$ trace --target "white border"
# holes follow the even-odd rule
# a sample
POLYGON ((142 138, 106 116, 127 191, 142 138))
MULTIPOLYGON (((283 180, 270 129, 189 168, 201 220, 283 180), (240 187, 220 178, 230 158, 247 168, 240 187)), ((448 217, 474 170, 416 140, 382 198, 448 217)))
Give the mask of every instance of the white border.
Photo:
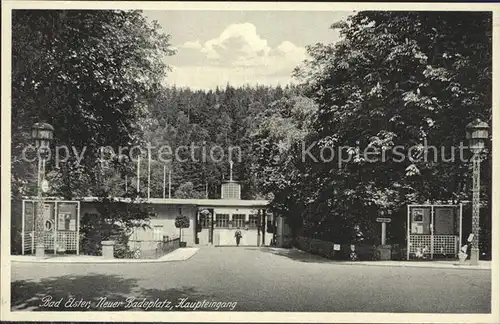
MULTIPOLYGON (((10 190, 10 168, 11 154, 10 150, 11 118, 10 94, 11 84, 10 75, 11 67, 10 63, 11 57, 10 45, 11 35, 11 10, 39 8, 50 9, 72 8, 89 9, 110 9, 114 8, 127 9, 162 10, 296 10, 309 11, 393 10, 419 10, 434 11, 447 10, 470 11, 493 11, 493 57, 497 56, 500 43, 498 35, 500 31, 500 6, 495 3, 313 3, 284 3, 194 2, 183 3, 179 2, 122 2, 20 1, 2 1, 2 102, 1 123, 2 129, 1 180, 2 203, 1 208, 1 226, 2 230, 1 241, 1 292, 0 319, 15 321, 96 321, 139 321, 200 322, 204 321, 233 322, 360 322, 372 323, 377 322, 397 323, 401 322, 414 323, 428 322, 439 323, 495 323, 500 322, 498 305, 500 304, 499 281, 499 268, 497 262, 492 262, 492 314, 482 315, 468 314, 374 313, 309 313, 287 312, 283 313, 265 312, 169 312, 165 313, 133 312, 11 312, 10 307, 10 190)), ((498 138, 499 127, 497 110, 499 106, 499 68, 498 60, 493 60, 493 138, 498 138)), ((492 241, 493 251, 493 260, 499 260, 500 248, 499 233, 500 217, 492 217, 493 237, 492 241)), ((493 151, 493 197, 498 198, 499 193, 498 184, 500 166, 498 151, 494 146, 493 151)), ((492 215, 500 215, 498 200, 494 199, 492 206, 492 215)))

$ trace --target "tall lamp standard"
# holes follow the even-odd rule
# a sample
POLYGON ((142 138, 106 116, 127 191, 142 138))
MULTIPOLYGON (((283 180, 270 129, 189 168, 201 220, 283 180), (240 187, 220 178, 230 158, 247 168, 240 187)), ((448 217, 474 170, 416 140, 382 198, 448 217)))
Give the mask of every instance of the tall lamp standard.
POLYGON ((38 154, 38 188, 37 186, 38 194, 37 212, 36 225, 36 258, 43 258, 45 254, 44 230, 43 217, 44 202, 43 193, 46 188, 44 188, 45 184, 45 163, 50 151, 50 143, 53 138, 54 129, 50 124, 44 123, 35 123, 32 127, 32 139, 34 139, 38 154))
POLYGON ((479 226, 480 210, 480 170, 481 152, 483 152, 485 146, 485 142, 488 138, 488 131, 489 127, 488 124, 477 118, 466 126, 466 137, 469 141, 469 148, 473 154, 472 160, 473 166, 473 172, 472 217, 472 232, 473 236, 472 240, 471 249, 470 264, 475 265, 478 263, 479 257, 479 232, 480 224, 479 226))

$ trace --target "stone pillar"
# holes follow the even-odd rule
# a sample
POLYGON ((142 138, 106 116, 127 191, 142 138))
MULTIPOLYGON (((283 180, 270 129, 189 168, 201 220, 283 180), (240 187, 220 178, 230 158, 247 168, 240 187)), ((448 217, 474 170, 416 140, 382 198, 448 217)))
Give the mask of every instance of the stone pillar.
POLYGON ((114 258, 114 246, 115 242, 113 241, 103 241, 101 242, 102 246, 102 256, 106 259, 110 259, 114 258))

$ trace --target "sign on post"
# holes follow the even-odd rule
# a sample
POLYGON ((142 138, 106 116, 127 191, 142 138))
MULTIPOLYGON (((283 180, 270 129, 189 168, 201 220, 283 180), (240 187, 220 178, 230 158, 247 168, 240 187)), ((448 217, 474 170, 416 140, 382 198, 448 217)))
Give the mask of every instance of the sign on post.
POLYGON ((376 221, 380 223, 381 223, 381 245, 385 245, 386 241, 386 223, 390 223, 391 222, 391 218, 387 218, 379 217, 380 218, 376 218, 376 221))
POLYGON ((43 193, 47 193, 48 192, 50 188, 49 183, 45 178, 43 181, 42 179, 41 185, 41 189, 43 193))

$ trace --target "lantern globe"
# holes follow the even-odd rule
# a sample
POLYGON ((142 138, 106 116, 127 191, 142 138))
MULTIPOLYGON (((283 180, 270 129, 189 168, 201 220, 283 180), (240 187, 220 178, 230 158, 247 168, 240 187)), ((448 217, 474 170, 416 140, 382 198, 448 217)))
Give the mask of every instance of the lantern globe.
POLYGON ((35 123, 32 127, 31 132, 32 139, 34 139, 37 147, 43 147, 48 146, 49 142, 53 140, 53 136, 54 130, 53 126, 47 123, 41 122, 37 122, 39 123, 35 123))
POLYGON ((469 148, 472 153, 480 153, 484 148, 486 139, 488 139, 488 132, 489 128, 488 124, 484 122, 479 119, 477 119, 469 123, 466 127, 466 137, 469 141, 469 148))

